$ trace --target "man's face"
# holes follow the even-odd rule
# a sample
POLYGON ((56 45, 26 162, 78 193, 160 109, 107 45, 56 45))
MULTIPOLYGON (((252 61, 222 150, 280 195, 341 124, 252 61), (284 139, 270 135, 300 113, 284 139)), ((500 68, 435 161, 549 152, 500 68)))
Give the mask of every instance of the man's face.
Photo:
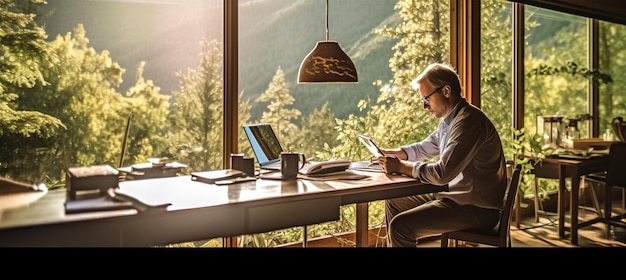
POLYGON ((440 118, 445 115, 445 99, 440 92, 444 89, 445 85, 440 87, 434 88, 430 86, 427 82, 423 81, 424 82, 419 83, 419 92, 424 109, 426 109, 437 118, 440 118))

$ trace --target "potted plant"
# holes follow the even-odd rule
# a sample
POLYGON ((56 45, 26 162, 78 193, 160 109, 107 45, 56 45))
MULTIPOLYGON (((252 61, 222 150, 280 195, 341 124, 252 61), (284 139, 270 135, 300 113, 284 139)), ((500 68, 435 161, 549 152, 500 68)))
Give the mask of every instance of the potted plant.
MULTIPOLYGON (((520 210, 529 208, 529 202, 535 203, 533 198, 526 198, 532 194, 534 199, 535 189, 535 184, 533 172, 534 168, 537 164, 541 164, 542 159, 554 152, 554 147, 548 145, 544 145, 544 140, 542 135, 536 133, 532 133, 526 128, 516 129, 511 127, 513 138, 507 145, 507 151, 511 158, 509 162, 512 166, 521 165, 522 169, 521 173, 522 177, 519 187, 520 201, 520 210)), ((557 194, 557 186, 548 184, 538 184, 537 189, 537 194, 540 201, 552 200, 553 194, 557 194)))

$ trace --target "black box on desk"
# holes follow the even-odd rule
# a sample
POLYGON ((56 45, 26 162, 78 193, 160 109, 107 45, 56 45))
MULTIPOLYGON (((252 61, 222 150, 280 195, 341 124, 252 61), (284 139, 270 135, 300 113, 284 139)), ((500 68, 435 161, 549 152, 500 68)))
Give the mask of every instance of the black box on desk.
POLYGON ((80 167, 74 167, 68 168, 66 175, 66 185, 70 200, 71 199, 76 199, 76 195, 78 191, 91 190, 99 190, 101 194, 106 192, 110 188, 116 188, 119 186, 118 171, 109 165, 94 165, 96 166, 80 167))

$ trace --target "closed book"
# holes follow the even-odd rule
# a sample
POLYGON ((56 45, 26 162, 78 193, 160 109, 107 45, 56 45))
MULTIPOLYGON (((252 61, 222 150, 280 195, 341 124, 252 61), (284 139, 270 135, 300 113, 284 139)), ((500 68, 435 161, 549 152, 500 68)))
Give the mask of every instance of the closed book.
POLYGON ((236 178, 240 177, 245 176, 244 172, 239 170, 231 169, 224 169, 220 170, 215 170, 205 171, 191 172, 191 181, 197 181, 210 184, 215 184, 215 182, 223 180, 236 178))
POLYGON ((134 209, 132 202, 121 201, 105 196, 100 197, 87 199, 69 200, 65 202, 65 213, 69 214, 73 213, 77 213, 99 211, 121 210, 124 209, 134 209))

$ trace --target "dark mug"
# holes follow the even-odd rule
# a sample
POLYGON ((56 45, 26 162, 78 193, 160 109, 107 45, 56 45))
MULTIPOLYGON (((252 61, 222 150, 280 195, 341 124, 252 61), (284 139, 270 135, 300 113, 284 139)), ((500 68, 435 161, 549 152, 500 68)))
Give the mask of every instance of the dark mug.
POLYGON ((242 171, 248 176, 254 177, 255 176, 254 165, 254 159, 252 158, 246 158, 245 159, 244 154, 239 154, 231 153, 231 168, 235 170, 239 170, 242 171))
POLYGON ((304 166, 305 160, 305 155, 301 153, 291 152, 282 152, 281 155, 281 174, 283 179, 289 179, 296 178, 300 169, 304 166))

